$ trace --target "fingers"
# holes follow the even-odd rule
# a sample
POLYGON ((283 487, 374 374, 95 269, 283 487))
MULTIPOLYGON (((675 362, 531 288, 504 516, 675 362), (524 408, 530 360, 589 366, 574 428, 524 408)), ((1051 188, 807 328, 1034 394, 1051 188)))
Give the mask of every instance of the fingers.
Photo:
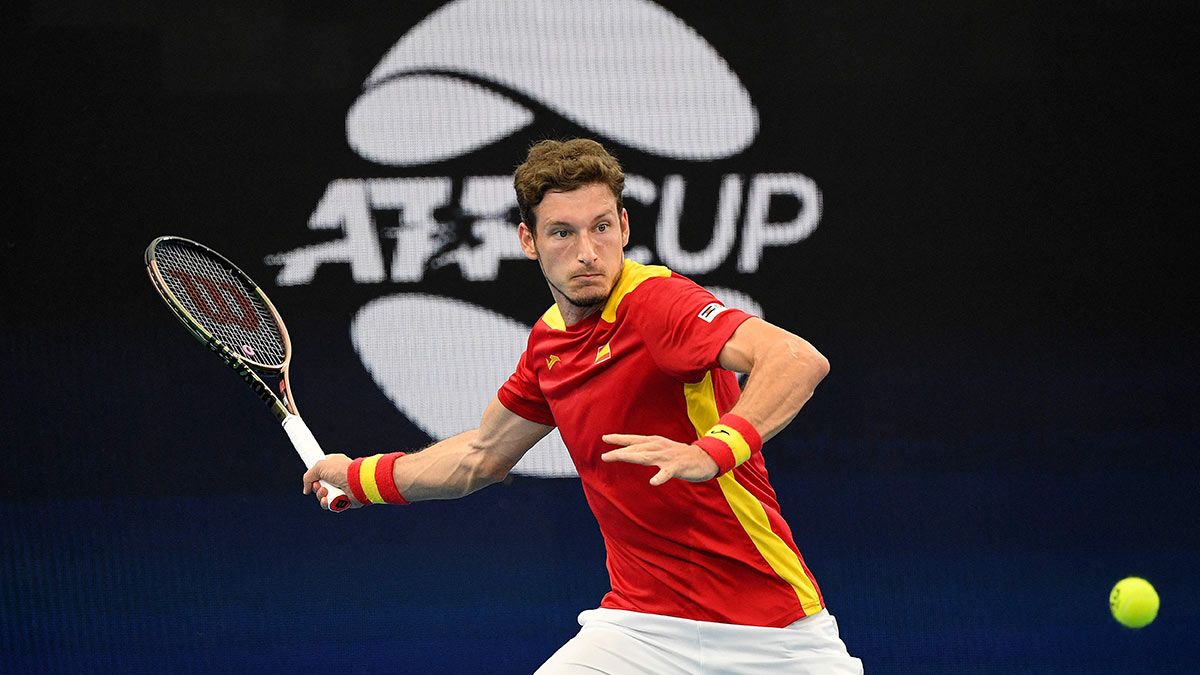
POLYGON ((624 448, 610 451, 601 455, 601 459, 606 462, 621 462, 649 466, 655 466, 660 469, 650 481, 651 485, 658 486, 663 484, 675 476, 673 472, 667 468, 668 462, 665 462, 660 453, 634 450, 633 448, 624 448))
MULTIPOLYGON (((317 498, 323 508, 328 508, 327 502, 328 490, 321 484, 319 480, 305 480, 303 494, 314 494, 317 498)), ((311 471, 306 472, 304 478, 308 479, 311 471)))
POLYGON ((606 443, 614 445, 626 446, 651 440, 657 437, 629 434, 607 434, 602 436, 601 440, 606 443))
POLYGON ((319 468, 325 460, 321 460, 306 470, 302 477, 303 490, 303 494, 307 495, 313 492, 320 478, 320 473, 319 468))
POLYGON ((656 464, 657 456, 649 454, 646 450, 635 448, 624 448, 610 451, 602 454, 601 459, 606 462, 624 462, 645 465, 651 465, 656 464))
POLYGON ((600 455, 603 462, 620 462, 659 468, 650 481, 651 486, 660 486, 674 478, 690 482, 700 482, 711 479, 716 475, 717 465, 709 455, 695 445, 677 442, 660 436, 648 436, 629 434, 606 434, 601 439, 606 443, 621 446, 600 455))
MULTIPOLYGON (((346 468, 351 462, 350 458, 343 454, 338 453, 327 455, 305 471, 302 477, 302 494, 307 495, 311 494, 315 496, 323 508, 328 509, 330 488, 323 485, 321 481, 327 481, 331 487, 340 488, 348 493, 349 489, 346 480, 346 468)), ((351 505, 355 507, 362 506, 357 501, 351 498, 351 505)))
POLYGON ((344 460, 348 463, 349 458, 344 455, 337 454, 335 455, 328 455, 306 470, 302 477, 303 489, 304 494, 314 493, 316 489, 315 485, 322 479, 331 480, 330 474, 337 474, 337 463, 344 460))
POLYGON ((655 466, 660 469, 650 480, 651 486, 660 486, 676 476, 668 467, 669 459, 664 451, 668 449, 670 442, 661 437, 629 434, 608 434, 601 437, 603 441, 610 444, 624 446, 601 454, 601 460, 607 462, 621 462, 649 466, 655 466))
POLYGON ((321 485, 322 474, 321 471, 323 465, 326 464, 327 460, 321 460, 315 464, 305 472, 302 478, 303 484, 303 494, 306 495, 312 494, 316 497, 323 508, 328 509, 328 489, 321 485))
POLYGON ((645 465, 654 464, 657 457, 646 454, 661 449, 666 439, 656 436, 648 436, 629 434, 606 434, 601 437, 603 442, 624 447, 609 451, 601 455, 601 459, 606 462, 621 461, 645 465))

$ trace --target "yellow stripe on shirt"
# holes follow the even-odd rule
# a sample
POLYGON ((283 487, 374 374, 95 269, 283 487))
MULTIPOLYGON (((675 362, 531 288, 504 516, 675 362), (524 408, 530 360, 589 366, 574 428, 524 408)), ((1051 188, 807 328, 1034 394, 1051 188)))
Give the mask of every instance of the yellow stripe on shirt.
POLYGON ((717 479, 724 495, 738 520, 772 570, 792 587, 806 614, 810 615, 821 609, 821 601, 812 582, 808 577, 796 555, 771 528, 767 514, 761 502, 736 480, 731 470, 717 479))
MULTIPOLYGON (((732 470, 716 479, 726 500, 738 521, 762 557, 776 574, 790 585, 806 614, 810 615, 821 609, 821 601, 813 583, 806 573, 799 559, 789 546, 771 529, 769 519, 761 502, 736 480, 732 470)), ((696 430, 697 438, 704 436, 717 422, 719 418, 711 372, 707 372, 701 381, 683 385, 689 418, 696 430)), ((744 461, 734 449, 739 462, 744 461)), ((747 445, 745 452, 748 458, 749 450, 747 445)))

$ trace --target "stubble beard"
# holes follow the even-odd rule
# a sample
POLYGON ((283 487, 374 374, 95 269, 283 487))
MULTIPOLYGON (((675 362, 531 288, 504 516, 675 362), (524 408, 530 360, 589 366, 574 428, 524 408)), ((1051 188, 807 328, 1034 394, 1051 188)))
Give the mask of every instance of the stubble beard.
POLYGON ((585 309, 593 308, 602 305, 607 301, 608 297, 611 292, 611 288, 594 296, 588 297, 573 296, 551 281, 544 268, 540 257, 537 261, 547 283, 557 294, 563 298, 573 306, 578 308, 585 309))
POLYGON ((563 298, 572 305, 579 308, 593 308, 604 304, 607 300, 609 292, 598 293, 590 297, 586 296, 572 295, 552 282, 543 270, 543 275, 549 285, 563 298))

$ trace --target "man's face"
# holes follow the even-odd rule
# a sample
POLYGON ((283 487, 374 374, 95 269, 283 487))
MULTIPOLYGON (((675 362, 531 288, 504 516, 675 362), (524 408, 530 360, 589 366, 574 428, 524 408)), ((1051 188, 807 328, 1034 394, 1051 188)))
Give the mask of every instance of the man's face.
POLYGON ((623 270, 623 249, 629 238, 628 216, 624 209, 618 210, 615 197, 605 184, 594 183, 569 191, 548 192, 534 209, 537 221, 535 234, 524 222, 519 225, 520 242, 526 257, 538 261, 557 302, 565 301, 578 308, 595 307, 604 303, 623 270))

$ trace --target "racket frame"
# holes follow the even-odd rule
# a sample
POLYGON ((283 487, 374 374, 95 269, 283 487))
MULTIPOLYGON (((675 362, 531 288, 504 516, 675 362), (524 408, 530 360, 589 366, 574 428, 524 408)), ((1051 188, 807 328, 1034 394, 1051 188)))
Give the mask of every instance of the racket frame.
MULTIPOLYGON (((218 356, 246 382, 284 428, 306 465, 311 466, 316 458, 314 452, 324 455, 301 418, 291 391, 289 369, 292 353, 290 337, 280 314, 261 288, 242 270, 215 250, 192 240, 176 236, 161 236, 154 239, 146 249, 145 258, 148 276, 155 289, 175 316, 195 338, 218 356), (281 364, 264 364, 237 353, 217 338, 199 321, 195 319, 173 292, 158 267, 154 249, 163 241, 177 241, 196 248, 220 261, 236 276, 256 293, 270 313, 282 337, 284 357, 281 364), (279 378, 279 395, 275 394, 270 385, 260 376, 260 372, 279 378)), ((332 494, 338 489, 323 482, 330 491, 329 511, 341 511, 349 506, 348 497, 332 494)))

